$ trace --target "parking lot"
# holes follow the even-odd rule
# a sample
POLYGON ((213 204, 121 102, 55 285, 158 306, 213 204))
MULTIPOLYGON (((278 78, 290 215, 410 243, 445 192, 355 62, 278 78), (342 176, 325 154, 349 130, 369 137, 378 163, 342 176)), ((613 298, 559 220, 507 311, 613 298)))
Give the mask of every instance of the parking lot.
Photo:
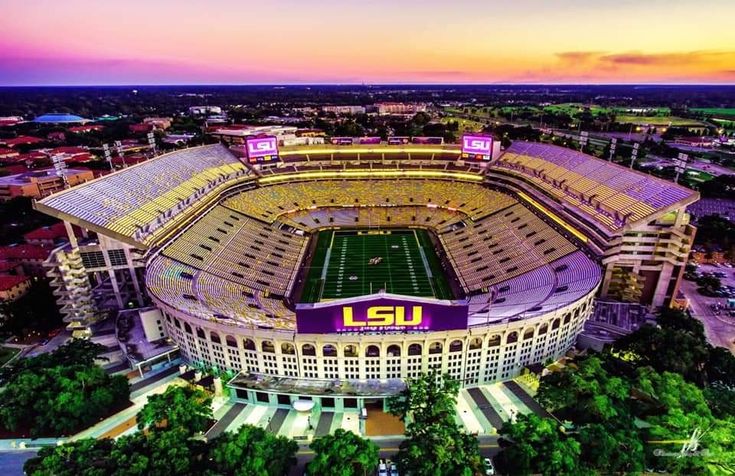
MULTIPOLYGON (((713 297, 702 296, 697 290, 698 286, 695 281, 682 280, 681 291, 689 300, 692 314, 703 323, 708 340, 711 344, 727 348, 735 352, 735 316, 731 316, 726 308, 729 296, 713 297)), ((730 287, 735 289, 735 269, 722 266, 700 265, 698 271, 702 274, 709 273, 723 275, 725 277, 720 277, 723 287, 730 287)))

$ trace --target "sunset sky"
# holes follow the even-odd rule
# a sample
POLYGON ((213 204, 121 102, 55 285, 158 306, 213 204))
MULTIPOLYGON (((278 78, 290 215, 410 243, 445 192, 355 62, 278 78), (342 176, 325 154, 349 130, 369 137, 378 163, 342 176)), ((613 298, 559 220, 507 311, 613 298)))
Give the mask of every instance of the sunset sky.
POLYGON ((0 0, 0 85, 360 83, 735 83, 735 0, 318 0, 199 0, 0 0))

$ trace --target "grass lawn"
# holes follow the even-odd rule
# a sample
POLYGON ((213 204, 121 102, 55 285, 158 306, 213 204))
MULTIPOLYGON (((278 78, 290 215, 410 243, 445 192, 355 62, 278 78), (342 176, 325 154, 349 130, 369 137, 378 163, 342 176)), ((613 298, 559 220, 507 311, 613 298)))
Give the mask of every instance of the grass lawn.
POLYGON ((6 363, 17 354, 19 353, 19 349, 7 347, 0 346, 0 366, 6 363))
POLYGON ((670 122, 672 126, 704 126, 705 124, 699 121, 691 119, 682 118, 674 116, 642 116, 619 114, 621 115, 616 115, 616 123, 643 125, 668 126, 670 122))
POLYGON ((733 119, 735 119, 735 108, 691 108, 692 111, 701 113, 706 115, 723 117, 733 119))
POLYGON ((458 128, 459 132, 469 131, 476 132, 482 131, 485 126, 485 124, 481 122, 462 118, 458 117, 449 116, 441 118, 441 123, 446 124, 453 122, 458 123, 458 128))

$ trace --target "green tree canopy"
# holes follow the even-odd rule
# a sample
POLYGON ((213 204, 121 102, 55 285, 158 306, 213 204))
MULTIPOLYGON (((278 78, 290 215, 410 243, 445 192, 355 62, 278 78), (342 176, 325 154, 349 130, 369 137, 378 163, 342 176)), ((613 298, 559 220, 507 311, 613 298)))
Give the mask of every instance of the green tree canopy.
POLYGON ((318 475, 323 474, 328 474, 336 476, 364 476, 372 473, 376 466, 379 455, 378 446, 371 441, 360 437, 349 431, 338 429, 335 433, 317 439, 312 442, 310 448, 315 452, 314 457, 308 465, 308 474, 318 475))
POLYGON ((275 435, 261 428, 249 425, 242 425, 236 433, 225 433, 212 442, 209 453, 209 460, 214 463, 214 469, 221 474, 241 476, 280 476, 288 474, 290 469, 296 462, 295 455, 298 449, 298 445, 295 441, 285 437, 275 435))
POLYGON ((506 422, 501 429, 500 433, 503 439, 509 442, 509 446, 505 448, 498 459, 500 472, 514 475, 525 475, 537 473, 544 475, 580 475, 585 473, 580 465, 581 445, 574 439, 561 432, 559 423, 551 419, 538 417, 534 414, 525 415, 521 414, 517 417, 515 422, 506 422))
POLYGON ((74 340, 49 354, 19 361, 4 373, 5 385, 0 392, 0 425, 11 431, 29 431, 31 436, 65 435, 79 430, 118 409, 129 399, 129 384, 124 376, 110 376, 92 362, 103 347, 84 341, 74 340))
POLYGON ((426 475, 473 475, 481 471, 482 466, 477 439, 461 430, 454 418, 456 398, 459 391, 459 383, 447 375, 441 377, 433 372, 407 382, 407 386, 401 393, 390 398, 387 403, 389 411, 407 423, 406 439, 402 442, 396 459, 400 472, 419 476, 426 475))
POLYGON ((140 411, 137 418, 139 429, 158 428, 179 428, 191 434, 199 433, 206 430, 213 418, 211 405, 212 397, 203 391, 192 386, 169 386, 164 393, 149 396, 147 402, 140 411))

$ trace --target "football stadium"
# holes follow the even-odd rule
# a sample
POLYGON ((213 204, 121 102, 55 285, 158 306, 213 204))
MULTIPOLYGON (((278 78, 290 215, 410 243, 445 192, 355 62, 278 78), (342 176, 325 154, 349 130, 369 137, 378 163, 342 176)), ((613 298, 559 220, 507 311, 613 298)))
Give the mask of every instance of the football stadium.
POLYGON ((595 297, 633 291, 642 304, 669 305, 675 299, 694 232, 684 208, 699 198, 692 190, 568 149, 539 143, 515 142, 504 150, 488 136, 472 135, 455 144, 341 141, 338 145, 280 146, 274 136, 250 138, 243 149, 216 144, 174 151, 37 201, 36 208, 85 230, 85 237, 55 251, 47 264, 68 325, 78 335, 86 335, 108 307, 154 306, 160 311, 161 325, 186 362, 238 372, 230 384, 239 399, 273 403, 279 394, 304 395, 329 405, 343 397, 353 406, 356 398, 391 394, 397 381, 434 370, 452 375, 467 387, 514 377, 525 367, 560 357, 572 346, 593 309, 595 297))

